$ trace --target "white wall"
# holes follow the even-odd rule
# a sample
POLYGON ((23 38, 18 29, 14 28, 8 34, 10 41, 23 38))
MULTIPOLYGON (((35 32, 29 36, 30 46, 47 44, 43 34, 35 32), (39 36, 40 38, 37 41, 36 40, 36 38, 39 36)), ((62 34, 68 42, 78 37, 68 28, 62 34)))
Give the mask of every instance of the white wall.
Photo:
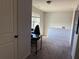
POLYGON ((44 12, 43 12, 40 10, 32 6, 32 16, 40 16, 40 31, 43 36, 44 30, 43 31, 44 26, 44 22, 43 24, 44 20, 44 12))
POLYGON ((45 30, 44 34, 47 35, 48 33, 48 28, 51 27, 57 27, 62 28, 63 25, 66 29, 71 30, 71 26, 72 22, 73 11, 63 11, 61 12, 54 12, 50 13, 49 11, 49 13, 45 13, 45 29, 43 30, 45 30))

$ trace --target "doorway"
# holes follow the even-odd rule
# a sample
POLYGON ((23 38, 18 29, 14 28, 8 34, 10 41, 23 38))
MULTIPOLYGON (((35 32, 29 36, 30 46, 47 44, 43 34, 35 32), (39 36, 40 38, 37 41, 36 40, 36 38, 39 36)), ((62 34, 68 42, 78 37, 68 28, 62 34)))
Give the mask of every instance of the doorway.
MULTIPOLYGON (((65 10, 64 6, 65 8, 67 4, 68 5, 70 9, 72 7, 70 6, 72 2, 72 1, 69 1, 69 4, 67 3, 68 1, 63 2, 65 1, 58 2, 60 1, 56 2, 58 1, 53 1, 51 0, 51 3, 48 4, 47 1, 43 0, 42 2, 38 0, 36 1, 37 0, 32 0, 32 11, 36 12, 36 13, 40 14, 40 24, 41 22, 40 27, 42 31, 43 32, 41 32, 43 36, 42 40, 43 38, 43 49, 45 50, 41 50, 38 54, 40 57, 37 58, 43 58, 41 59, 45 58, 50 59, 48 58, 52 59, 52 58, 56 59, 60 58, 61 59, 66 58, 67 59, 71 59, 71 51, 70 50, 71 44, 70 40, 71 42, 70 36, 71 38, 71 27, 73 15, 73 11, 70 11, 67 7, 65 10), (62 8, 58 6, 62 5, 62 8), (47 55, 45 53, 46 51, 47 55), (53 5, 54 3, 55 5, 53 5), (56 5, 56 7, 54 6, 56 5), (63 4, 64 3, 66 4, 63 4)), ((73 5, 74 5, 75 0, 74 2, 73 0, 73 5)), ((31 56, 34 58, 36 57, 31 56)))

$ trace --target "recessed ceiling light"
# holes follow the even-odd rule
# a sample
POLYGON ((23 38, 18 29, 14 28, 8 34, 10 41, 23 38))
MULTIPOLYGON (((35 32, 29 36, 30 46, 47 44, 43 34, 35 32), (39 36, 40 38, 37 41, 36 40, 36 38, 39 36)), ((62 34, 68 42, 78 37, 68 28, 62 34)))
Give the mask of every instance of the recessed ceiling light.
POLYGON ((46 1, 47 4, 49 4, 53 1, 47 0, 49 1, 46 1))

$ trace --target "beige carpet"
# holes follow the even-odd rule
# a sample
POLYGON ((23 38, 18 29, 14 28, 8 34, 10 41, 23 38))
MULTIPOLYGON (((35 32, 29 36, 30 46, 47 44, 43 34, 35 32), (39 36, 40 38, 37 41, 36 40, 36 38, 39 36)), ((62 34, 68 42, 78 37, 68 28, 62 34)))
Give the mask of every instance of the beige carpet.
POLYGON ((49 39, 45 37, 43 37, 43 46, 42 50, 39 51, 37 57, 35 54, 31 54, 27 59, 71 59, 70 52, 70 47, 68 43, 69 42, 63 39, 58 38, 60 39, 59 40, 51 39, 49 39))

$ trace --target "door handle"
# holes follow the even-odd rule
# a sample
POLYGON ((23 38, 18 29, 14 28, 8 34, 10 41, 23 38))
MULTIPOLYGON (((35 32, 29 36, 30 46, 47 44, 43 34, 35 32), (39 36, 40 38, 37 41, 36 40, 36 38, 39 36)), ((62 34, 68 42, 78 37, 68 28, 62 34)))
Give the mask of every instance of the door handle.
POLYGON ((18 38, 18 35, 15 35, 14 38, 18 38))

